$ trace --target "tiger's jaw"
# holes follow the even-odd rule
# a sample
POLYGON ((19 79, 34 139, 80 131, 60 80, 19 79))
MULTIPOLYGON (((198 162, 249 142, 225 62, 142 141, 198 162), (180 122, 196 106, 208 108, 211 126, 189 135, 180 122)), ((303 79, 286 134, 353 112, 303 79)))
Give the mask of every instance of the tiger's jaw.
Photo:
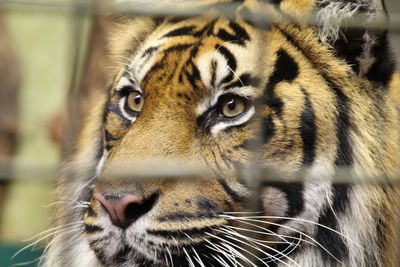
MULTIPOLYGON (((196 232, 197 237, 190 237, 189 232, 182 231, 181 235, 176 237, 166 237, 162 231, 152 231, 147 228, 150 223, 143 220, 134 224, 127 229, 121 229, 110 224, 106 225, 102 232, 94 233, 87 233, 87 237, 91 248, 95 253, 98 260, 105 266, 168 266, 168 262, 176 266, 187 266, 188 262, 186 253, 193 255, 194 251, 203 255, 210 238, 207 234, 211 234, 211 229, 196 232)), ((86 227, 86 232, 91 231, 86 227)))
MULTIPOLYGON (((191 239, 183 244, 176 244, 183 241, 178 238, 174 238, 156 237, 143 231, 145 227, 140 228, 139 224, 131 227, 136 229, 125 230, 120 229, 110 228, 102 234, 92 235, 89 237, 89 243, 97 258, 104 266, 189 266, 190 260, 205 262, 207 265, 212 264, 219 267, 218 263, 211 255, 215 254, 215 248, 218 243, 218 239, 212 238, 206 234, 213 235, 212 230, 204 231, 204 238, 191 238, 188 233, 184 238, 191 239)), ((217 256, 225 258, 224 254, 217 256)))

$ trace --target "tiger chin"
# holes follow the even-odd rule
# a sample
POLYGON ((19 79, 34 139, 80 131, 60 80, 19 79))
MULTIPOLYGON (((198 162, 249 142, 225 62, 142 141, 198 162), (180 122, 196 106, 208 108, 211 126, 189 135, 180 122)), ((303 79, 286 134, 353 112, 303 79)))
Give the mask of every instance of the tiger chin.
MULTIPOLYGON (((100 97, 82 132, 76 153, 67 166, 58 190, 58 197, 62 204, 56 211, 54 236, 44 257, 44 266, 304 266, 309 267, 332 266, 394 267, 398 188, 390 184, 399 172, 400 144, 399 81, 388 43, 386 30, 379 28, 346 28, 344 23, 357 14, 367 24, 386 19, 385 4, 379 0, 331 0, 235 1, 234 17, 219 16, 218 11, 231 1, 211 1, 190 1, 191 9, 198 4, 209 16, 202 17, 126 18, 110 39, 110 49, 123 63, 105 95, 100 97), (355 177, 386 177, 380 184, 348 184, 331 182, 342 168, 355 177), (250 20, 252 14, 264 14, 272 23, 265 26, 250 20), (274 181, 261 179, 261 168, 278 171, 274 181), (308 25, 307 15, 315 15, 318 25, 308 25), (189 171, 196 168, 202 170, 192 177, 189 171), (303 178, 289 183, 300 172, 303 178)), ((176 8, 185 8, 185 1, 171 1, 178 4, 176 8)))

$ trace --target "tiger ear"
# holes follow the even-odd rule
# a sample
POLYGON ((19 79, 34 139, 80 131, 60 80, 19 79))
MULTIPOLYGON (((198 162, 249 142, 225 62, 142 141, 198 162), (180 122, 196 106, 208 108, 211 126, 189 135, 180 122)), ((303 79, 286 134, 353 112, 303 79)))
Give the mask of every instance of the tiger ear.
POLYGON ((390 50, 386 28, 388 20, 384 0, 317 0, 318 4, 317 19, 319 23, 319 36, 322 42, 330 45, 335 48, 339 56, 348 62, 357 74, 381 85, 386 86, 390 78, 394 71, 394 62, 390 50))

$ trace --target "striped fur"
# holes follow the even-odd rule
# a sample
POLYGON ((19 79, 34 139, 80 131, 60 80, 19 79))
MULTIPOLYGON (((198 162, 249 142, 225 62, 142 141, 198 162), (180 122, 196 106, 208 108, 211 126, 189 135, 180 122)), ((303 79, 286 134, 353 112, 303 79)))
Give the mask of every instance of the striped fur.
POLYGON ((394 180, 399 171, 400 144, 399 113, 399 78, 395 74, 384 30, 348 30, 340 24, 352 15, 367 10, 367 22, 385 16, 384 5, 377 0, 298 0, 266 1, 245 0, 236 2, 236 20, 229 20, 215 15, 224 4, 217 1, 190 1, 191 5, 207 3, 210 8, 209 17, 127 19, 111 39, 111 52, 123 59, 123 64, 108 92, 93 112, 80 138, 79 149, 64 174, 64 183, 59 186, 59 199, 68 201, 57 213, 59 227, 45 257, 45 266, 366 266, 394 266, 395 219, 398 215, 399 189, 390 185, 354 184, 335 184, 331 181, 338 169, 345 169, 360 179, 384 175, 388 182, 394 180), (97 194, 116 199, 132 194, 142 200, 140 206, 124 214, 132 220, 125 228, 114 224, 97 194), (289 183, 284 181, 258 183, 247 166, 251 163, 277 170, 289 179, 302 173, 305 181, 289 183), (257 14, 262 10, 274 23, 266 27, 241 19, 246 13, 257 14), (200 177, 191 180, 189 176, 169 178, 177 167, 194 167, 202 171, 200 177), (321 21, 319 26, 308 25, 304 15, 315 14, 323 21, 330 10, 337 15, 334 26, 321 21), (141 95, 144 104, 140 111, 132 110, 127 102, 131 92, 141 95), (237 108, 241 102, 244 106, 236 116, 228 117, 223 107, 237 108), (139 172, 145 167, 163 176, 147 179, 139 172))

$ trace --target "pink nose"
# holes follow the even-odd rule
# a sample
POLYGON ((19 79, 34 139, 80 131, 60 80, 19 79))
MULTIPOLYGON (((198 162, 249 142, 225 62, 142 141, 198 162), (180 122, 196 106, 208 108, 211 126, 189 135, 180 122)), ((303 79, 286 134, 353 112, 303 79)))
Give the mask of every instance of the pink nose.
POLYGON ((117 196, 110 196, 97 193, 93 196, 101 203, 109 215, 113 224, 123 229, 127 228, 130 224, 149 211, 153 206, 157 198, 157 195, 153 195, 148 200, 144 200, 135 195, 131 195, 129 194, 121 197, 117 196))

